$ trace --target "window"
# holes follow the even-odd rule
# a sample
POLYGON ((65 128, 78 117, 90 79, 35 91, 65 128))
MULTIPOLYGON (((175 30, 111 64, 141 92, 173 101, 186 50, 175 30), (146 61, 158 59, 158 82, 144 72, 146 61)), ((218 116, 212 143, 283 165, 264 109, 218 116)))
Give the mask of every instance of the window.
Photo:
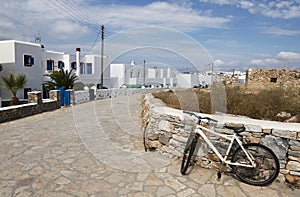
POLYGON ((133 71, 131 70, 130 74, 130 78, 133 78, 133 71))
POLYGON ((54 60, 47 60, 47 66, 46 70, 51 71, 55 70, 54 69, 54 60))
POLYGON ((275 83, 277 82, 277 78, 270 78, 270 82, 275 83))
POLYGON ((71 68, 74 69, 76 69, 76 62, 72 62, 71 64, 71 68))
POLYGON ((24 55, 24 66, 29 66, 30 68, 33 64, 34 66, 34 58, 30 55, 24 55))
POLYGON ((80 65, 80 74, 85 74, 85 64, 81 62, 80 65))
POLYGON ((92 63, 86 63, 86 68, 87 74, 92 74, 92 63))
POLYGON ((59 69, 64 68, 64 62, 62 61, 58 61, 58 67, 59 69))

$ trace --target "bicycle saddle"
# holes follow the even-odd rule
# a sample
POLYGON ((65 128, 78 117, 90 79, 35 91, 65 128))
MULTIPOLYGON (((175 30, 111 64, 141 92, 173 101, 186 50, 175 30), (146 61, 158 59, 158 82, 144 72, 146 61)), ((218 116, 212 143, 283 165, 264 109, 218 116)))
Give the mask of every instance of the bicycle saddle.
POLYGON ((240 133, 246 130, 245 129, 245 128, 243 124, 226 123, 224 126, 224 127, 232 130, 236 133, 240 133))

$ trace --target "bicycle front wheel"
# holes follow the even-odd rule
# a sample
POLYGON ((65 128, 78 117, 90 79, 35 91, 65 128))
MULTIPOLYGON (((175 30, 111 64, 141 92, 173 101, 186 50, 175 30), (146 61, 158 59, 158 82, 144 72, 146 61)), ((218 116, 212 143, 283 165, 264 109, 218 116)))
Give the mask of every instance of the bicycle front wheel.
POLYGON ((191 163, 191 160, 193 156, 197 143, 197 139, 195 138, 194 138, 191 143, 192 144, 188 145, 184 151, 183 156, 181 167, 181 174, 184 175, 185 175, 191 163))
MULTIPOLYGON (((250 143, 243 145, 248 154, 252 156, 255 163, 255 167, 254 168, 238 166, 239 165, 232 165, 232 170, 240 180, 248 184, 259 186, 264 186, 269 184, 273 182, 277 177, 279 173, 280 167, 279 161, 273 151, 267 147, 261 144, 250 143)), ((245 153, 240 146, 234 152, 232 158, 232 162, 235 163, 247 164, 251 164, 245 153)))

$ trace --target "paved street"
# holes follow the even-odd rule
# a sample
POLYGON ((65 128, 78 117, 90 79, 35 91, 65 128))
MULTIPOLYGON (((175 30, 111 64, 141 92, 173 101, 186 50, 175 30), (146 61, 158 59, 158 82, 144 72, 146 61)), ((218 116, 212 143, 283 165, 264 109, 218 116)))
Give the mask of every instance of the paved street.
POLYGON ((265 197, 269 196, 276 197, 299 196, 299 190, 292 190, 278 180, 268 187, 256 187, 244 184, 240 182, 230 175, 223 175, 221 180, 217 180, 216 171, 196 167, 190 175, 184 176, 180 175, 180 160, 163 156, 156 152, 144 152, 142 140, 142 131, 139 117, 141 98, 137 96, 131 96, 97 101, 65 108, 6 123, 0 125, 0 196, 45 196, 49 197, 70 196, 126 196, 130 197, 149 196, 200 196, 215 197, 219 196, 260 197, 265 197))

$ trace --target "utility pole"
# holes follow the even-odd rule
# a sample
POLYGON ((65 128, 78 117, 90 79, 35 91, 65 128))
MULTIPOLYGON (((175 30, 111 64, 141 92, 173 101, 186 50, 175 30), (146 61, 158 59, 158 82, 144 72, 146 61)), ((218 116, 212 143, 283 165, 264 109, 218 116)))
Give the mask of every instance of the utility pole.
POLYGON ((147 86, 145 85, 146 79, 146 62, 144 59, 144 64, 142 65, 144 65, 143 69, 144 67, 143 72, 144 70, 143 75, 143 84, 145 88, 147 86))
POLYGON ((213 61, 211 64, 211 86, 213 82, 213 69, 214 71, 213 66, 213 61))
POLYGON ((102 25, 101 28, 101 42, 102 40, 101 45, 101 69, 100 67, 101 71, 101 80, 100 89, 103 89, 104 85, 103 87, 103 72, 104 74, 103 68, 103 64, 104 48, 104 25, 102 25))

